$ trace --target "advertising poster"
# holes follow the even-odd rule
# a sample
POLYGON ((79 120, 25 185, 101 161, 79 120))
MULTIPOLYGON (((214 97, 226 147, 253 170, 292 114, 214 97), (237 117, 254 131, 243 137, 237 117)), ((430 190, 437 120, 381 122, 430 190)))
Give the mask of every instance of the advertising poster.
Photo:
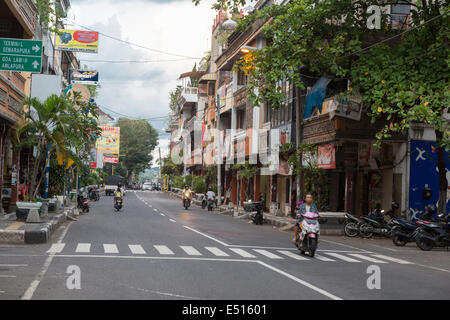
POLYGON ((120 139, 120 127, 101 126, 102 132, 101 136, 98 138, 96 146, 98 152, 104 154, 103 162, 108 163, 119 163, 120 139))
POLYGON ((55 49, 63 51, 70 51, 88 53, 98 53, 99 36, 98 32, 75 30, 67 30, 63 29, 58 31, 61 33, 56 35, 56 42, 55 49))
POLYGON ((336 169, 335 147, 334 144, 326 144, 328 145, 323 145, 318 147, 318 163, 317 167, 320 169, 336 169))
POLYGON ((89 71, 75 70, 72 74, 71 79, 71 83, 74 84, 94 85, 98 85, 99 79, 99 75, 98 71, 89 71))

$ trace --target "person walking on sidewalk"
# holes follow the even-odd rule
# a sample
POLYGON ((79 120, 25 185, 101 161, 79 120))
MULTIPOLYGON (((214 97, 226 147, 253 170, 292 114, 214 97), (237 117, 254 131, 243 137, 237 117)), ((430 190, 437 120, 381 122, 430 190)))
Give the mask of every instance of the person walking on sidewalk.
POLYGON ((297 213, 297 221, 294 230, 294 237, 291 241, 295 244, 296 241, 299 233, 301 231, 300 228, 300 224, 303 219, 302 215, 306 213, 307 212, 311 212, 319 214, 319 212, 316 206, 313 202, 313 198, 311 193, 307 193, 305 198, 305 202, 301 204, 297 213))

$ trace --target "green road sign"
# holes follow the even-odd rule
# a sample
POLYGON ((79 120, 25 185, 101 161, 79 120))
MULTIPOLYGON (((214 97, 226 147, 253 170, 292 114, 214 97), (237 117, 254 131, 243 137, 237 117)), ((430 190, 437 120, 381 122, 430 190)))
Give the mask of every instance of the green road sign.
POLYGON ((42 41, 16 39, 0 38, 0 70, 14 71, 31 72, 40 73, 42 65, 42 41))

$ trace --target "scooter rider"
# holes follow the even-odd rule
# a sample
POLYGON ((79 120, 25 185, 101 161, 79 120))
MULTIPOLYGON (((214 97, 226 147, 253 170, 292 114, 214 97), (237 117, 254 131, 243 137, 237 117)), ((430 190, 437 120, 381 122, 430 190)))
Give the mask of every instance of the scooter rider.
POLYGON ((206 193, 207 201, 210 200, 212 200, 214 203, 215 199, 215 194, 210 186, 208 189, 208 192, 206 193))
POLYGON ((182 200, 182 205, 184 205, 184 200, 187 199, 191 200, 191 193, 190 186, 188 185, 186 185, 184 191, 183 189, 182 200))
POLYGON ((300 223, 302 222, 303 218, 302 214, 304 214, 307 212, 311 212, 319 214, 319 212, 316 206, 313 202, 313 198, 311 193, 307 193, 305 198, 305 202, 301 204, 297 213, 297 221, 294 230, 294 237, 291 241, 295 244, 299 233, 300 233, 301 229, 300 228, 300 223))
POLYGON ((114 202, 115 205, 117 201, 120 198, 122 201, 122 205, 123 203, 123 191, 121 187, 121 184, 119 184, 115 193, 114 202))

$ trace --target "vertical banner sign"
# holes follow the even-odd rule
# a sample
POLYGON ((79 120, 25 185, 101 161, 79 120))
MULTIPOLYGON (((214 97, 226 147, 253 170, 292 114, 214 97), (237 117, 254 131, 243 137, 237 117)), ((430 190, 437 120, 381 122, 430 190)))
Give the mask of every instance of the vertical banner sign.
POLYGON ((318 163, 317 167, 320 169, 336 169, 335 147, 335 145, 333 144, 326 144, 328 145, 323 145, 318 147, 318 163))
POLYGON ((58 31, 61 33, 56 35, 56 42, 55 49, 62 51, 68 51, 88 53, 98 53, 99 33, 90 31, 68 30, 63 29, 58 31))
POLYGON ((101 126, 102 132, 101 136, 97 139, 97 151, 104 155, 103 162, 108 163, 119 163, 120 135, 120 127, 101 126))

